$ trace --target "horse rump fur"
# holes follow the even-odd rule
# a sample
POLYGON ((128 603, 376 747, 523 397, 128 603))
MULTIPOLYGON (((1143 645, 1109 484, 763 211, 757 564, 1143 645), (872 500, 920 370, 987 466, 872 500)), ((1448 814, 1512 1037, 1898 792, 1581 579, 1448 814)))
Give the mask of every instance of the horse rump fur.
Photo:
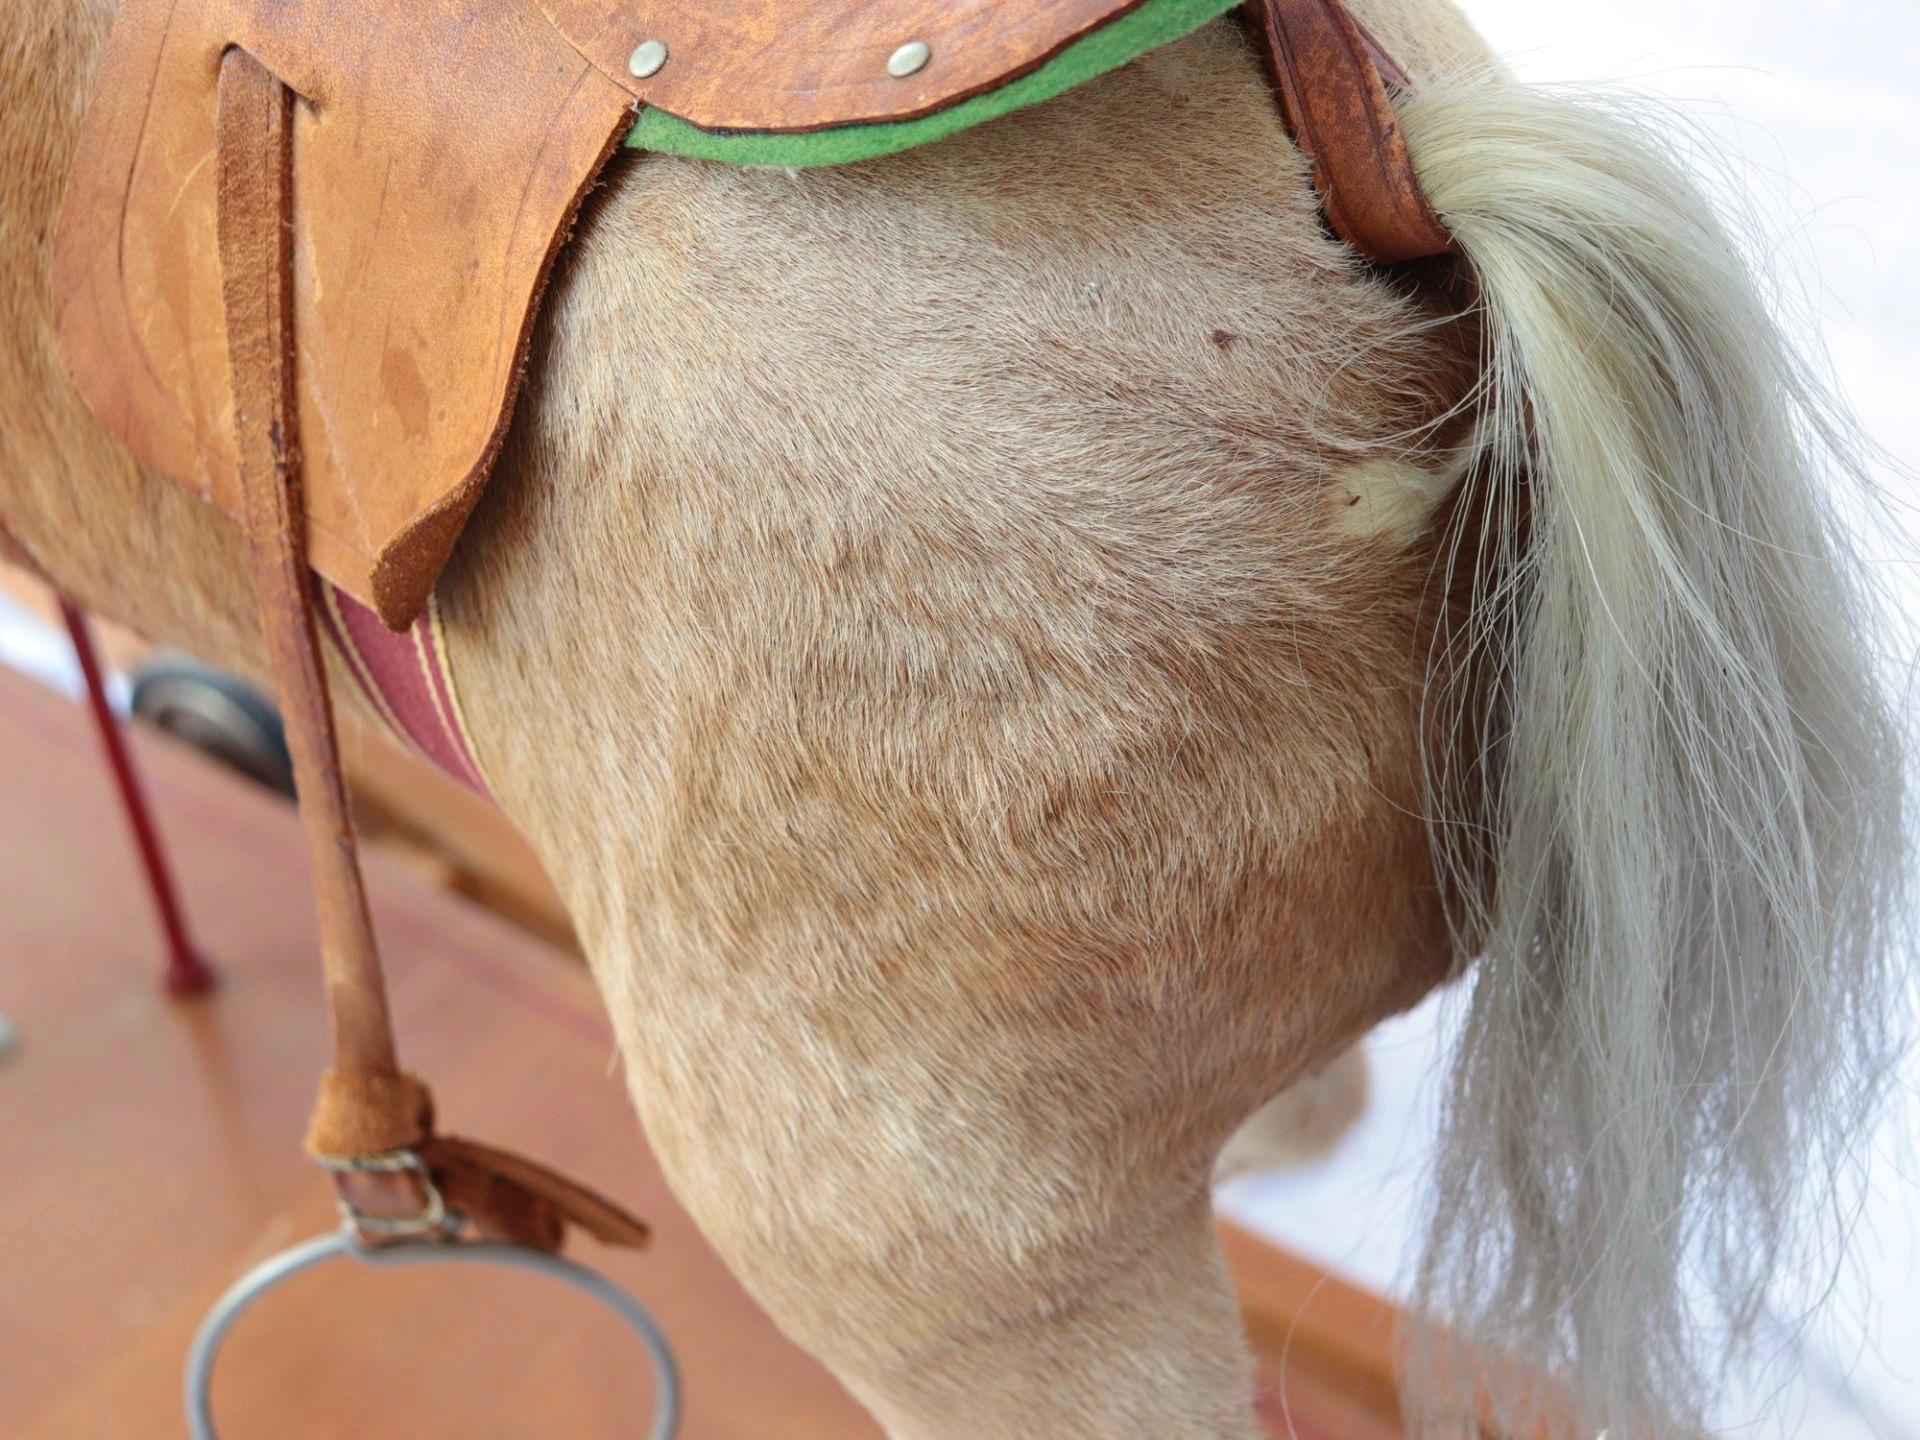
POLYGON ((1856 1139, 1888 1072, 1897 986, 1890 964, 1904 861, 1901 736, 1873 669, 1873 607, 1835 511, 1833 478, 1863 481, 1857 439, 1777 325, 1730 235, 1671 150, 1676 118, 1651 101, 1600 99, 1480 80, 1428 85, 1398 105, 1419 175, 1477 278, 1485 341, 1477 455, 1443 555, 1472 591, 1468 620, 1448 638, 1429 705, 1452 734, 1430 779, 1440 852, 1461 899, 1455 925, 1463 958, 1477 957, 1452 1070, 1418 1302, 1448 1329, 1423 1328, 1410 1354, 1409 1400, 1423 1433, 1465 1434, 1467 1414, 1490 1405, 1501 1433, 1610 1433, 1614 1440, 1698 1433, 1709 1377, 1749 1339, 1783 1268, 1835 1264, 1831 1227, 1809 1223, 1809 1202, 1836 1218, 1856 1139))

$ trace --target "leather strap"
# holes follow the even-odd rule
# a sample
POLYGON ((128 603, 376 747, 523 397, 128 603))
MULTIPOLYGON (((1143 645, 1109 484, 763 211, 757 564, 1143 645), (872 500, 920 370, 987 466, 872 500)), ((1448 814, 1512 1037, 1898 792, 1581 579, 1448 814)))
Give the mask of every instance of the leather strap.
POLYGON ((347 1212, 370 1242, 400 1234, 437 1233, 442 1204, 483 1233, 557 1250, 570 1223, 613 1245, 644 1244, 647 1229, 606 1200, 535 1163, 481 1145, 434 1135, 432 1097, 424 1084, 398 1067, 388 1001, 343 779, 306 555, 294 383, 292 226, 294 92, 237 46, 221 58, 217 124, 218 236, 244 528, 271 669, 279 695, 315 880, 334 1062, 324 1076, 308 1139, 309 1149, 333 1172, 347 1212))
POLYGON ((293 384, 292 255, 291 203, 293 92, 237 47, 222 58, 218 123, 218 232, 248 552, 272 671, 282 706, 319 901, 323 962, 337 1068, 378 1077, 397 1073, 396 1053, 379 956, 367 906, 337 753, 333 715, 310 604, 293 384))
POLYGON ((1376 264, 1390 265, 1454 252, 1454 239, 1432 209, 1418 180, 1386 87, 1408 88, 1408 78, 1338 0, 1247 0, 1248 22, 1274 82, 1288 130, 1309 160, 1329 225, 1342 240, 1376 264))
POLYGON ((450 1209, 469 1216, 484 1234, 544 1249, 559 1250, 567 1225, 577 1227, 603 1244, 642 1248, 649 1238, 647 1227, 606 1198, 559 1173, 516 1154, 460 1137, 435 1135, 418 1147, 450 1209))

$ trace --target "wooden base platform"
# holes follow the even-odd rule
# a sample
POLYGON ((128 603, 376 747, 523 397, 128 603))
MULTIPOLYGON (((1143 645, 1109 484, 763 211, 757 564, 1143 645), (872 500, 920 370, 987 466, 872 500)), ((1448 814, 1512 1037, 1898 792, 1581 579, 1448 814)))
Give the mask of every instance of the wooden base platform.
MULTIPOLYGON (((156 937, 123 824, 83 711, 22 678, 0 670, 0 1010, 19 1030, 13 1054, 0 1059, 0 1434, 18 1440, 179 1436, 181 1358, 204 1309, 248 1265, 333 1223, 327 1188, 297 1148, 323 1040, 304 856, 289 807, 165 740, 140 735, 135 747, 203 949, 220 972, 220 988, 203 1000, 171 1001, 159 989, 156 937)), ((407 1058, 436 1081, 445 1127, 527 1150, 618 1196, 655 1225, 656 1245, 639 1257, 581 1252, 638 1293, 669 1331, 686 1376, 686 1440, 876 1436, 876 1428, 821 1368, 782 1338, 705 1245, 652 1164, 624 1096, 612 1037, 580 966, 517 928, 375 856, 368 868, 407 1058)), ((339 1264, 301 1278, 250 1313, 222 1359, 215 1400, 229 1440, 417 1435, 628 1437, 651 1402, 644 1360, 613 1320, 545 1280, 479 1270, 383 1272, 339 1264)), ((1244 1236, 1227 1235, 1267 1384, 1262 1406, 1274 1433, 1309 1440, 1383 1440, 1398 1433, 1381 1365, 1390 1308, 1244 1236)))

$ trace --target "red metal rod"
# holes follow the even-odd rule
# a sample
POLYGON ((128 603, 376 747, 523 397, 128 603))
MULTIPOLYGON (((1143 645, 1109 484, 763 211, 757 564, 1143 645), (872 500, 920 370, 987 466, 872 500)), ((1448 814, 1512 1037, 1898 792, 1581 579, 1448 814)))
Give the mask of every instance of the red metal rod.
POLYGON ((151 894, 157 908, 167 953, 165 987, 176 996, 204 993, 214 984, 215 974, 190 943, 174 880, 127 746, 120 721, 110 705, 85 614, 63 597, 59 605, 85 680, 89 704, 133 833, 151 894))

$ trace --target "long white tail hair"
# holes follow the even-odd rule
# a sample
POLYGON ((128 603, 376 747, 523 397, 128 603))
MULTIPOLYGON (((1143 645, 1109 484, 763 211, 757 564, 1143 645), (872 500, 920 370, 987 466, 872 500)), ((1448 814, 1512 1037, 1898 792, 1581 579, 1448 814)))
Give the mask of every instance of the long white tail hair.
POLYGON ((1904 863, 1901 729, 1876 677, 1874 609, 1833 503, 1833 475, 1864 480, 1855 434, 1781 331, 1739 249, 1673 152, 1665 112, 1497 81, 1429 85, 1398 104, 1421 181, 1473 268, 1485 327, 1478 461, 1449 554, 1473 578, 1469 617, 1442 672, 1471 676, 1476 695, 1436 694, 1464 734, 1434 775, 1440 851, 1462 901, 1461 936, 1478 957, 1454 1066, 1419 1301, 1452 1337, 1415 1346, 1409 1398, 1425 1433, 1464 1434, 1462 1406, 1486 1407, 1506 1433, 1611 1430, 1612 1440, 1695 1434, 1717 1362, 1741 1351, 1785 1263, 1834 1264, 1831 1228, 1808 1224, 1803 1202, 1832 1196, 1888 1070, 1899 990, 1892 963, 1904 863))

